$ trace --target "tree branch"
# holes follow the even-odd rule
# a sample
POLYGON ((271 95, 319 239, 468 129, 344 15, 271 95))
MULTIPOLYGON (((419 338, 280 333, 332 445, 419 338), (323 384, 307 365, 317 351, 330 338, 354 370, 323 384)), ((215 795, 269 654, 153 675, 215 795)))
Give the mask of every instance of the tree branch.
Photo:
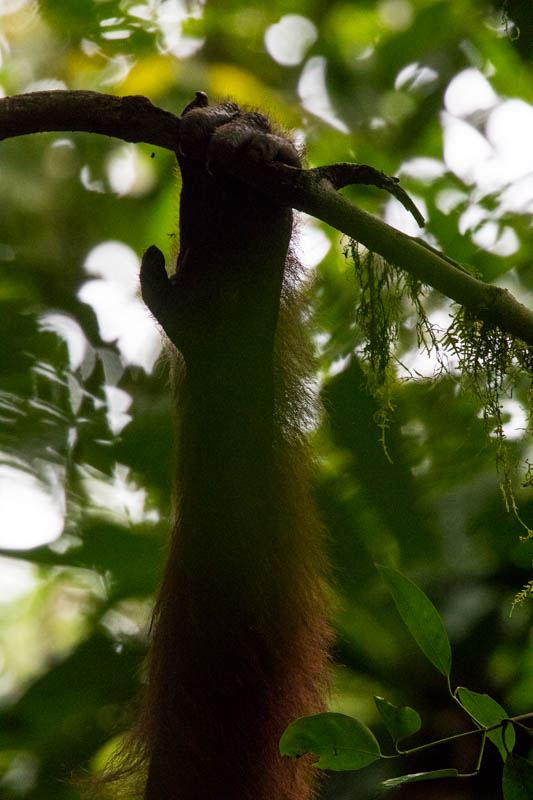
POLYGON ((310 171, 318 181, 325 179, 337 190, 346 186, 357 184, 373 185, 387 191, 398 199, 402 204, 414 217, 420 227, 424 227, 424 218, 414 203, 400 185, 398 177, 392 177, 370 166, 350 163, 337 163, 315 168, 310 171))
POLYGON ((145 97, 136 95, 121 97, 90 91, 41 91, 32 93, 17 95, 0 99, 0 140, 25 134, 55 131, 80 131, 116 137, 129 142, 143 142, 175 151, 178 143, 180 118, 154 105, 145 97))
MULTIPOLYGON (((419 213, 395 180, 368 166, 339 164, 308 170, 302 170, 275 162, 267 164, 242 157, 227 165, 228 172, 278 201, 322 220, 408 272, 418 280, 433 287, 463 306, 477 317, 494 324, 533 347, 533 312, 517 301, 508 291, 476 279, 454 262, 417 239, 407 236, 360 209, 338 193, 337 189, 350 183, 370 183, 385 189, 393 194, 421 221, 419 213)), ((180 119, 140 96, 118 97, 87 91, 52 91, 18 95, 0 99, 0 139, 47 131, 83 131, 117 137, 129 142, 144 142, 176 151, 179 144, 180 119)))
POLYGON ((474 277, 458 264, 420 240, 406 235, 357 207, 337 192, 328 179, 317 177, 312 170, 300 170, 281 164, 258 165, 251 180, 246 164, 231 164, 232 173, 275 197, 281 202, 322 220, 411 274, 414 278, 436 289, 463 306, 478 318, 497 325, 503 332, 513 335, 533 348, 533 312, 515 299, 508 290, 484 282, 474 277))

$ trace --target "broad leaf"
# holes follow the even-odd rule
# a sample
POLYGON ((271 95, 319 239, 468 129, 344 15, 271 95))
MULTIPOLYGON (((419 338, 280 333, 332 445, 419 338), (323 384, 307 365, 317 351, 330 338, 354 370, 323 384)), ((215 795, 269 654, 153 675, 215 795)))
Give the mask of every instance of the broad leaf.
POLYGON ((421 724, 421 720, 420 716, 415 710, 408 706, 398 707, 381 697, 375 696, 374 698, 375 704, 380 715, 392 738, 396 742, 408 737, 420 730, 421 724))
POLYGON ((388 791, 399 787, 408 783, 445 778, 452 778, 458 776, 458 770, 454 768, 447 768, 428 772, 415 773, 409 774, 386 780, 379 785, 379 792, 388 791))
POLYGON ((503 771, 503 779, 502 783, 504 800, 530 800, 533 796, 533 764, 525 759, 509 752, 503 771))
POLYGON ((324 769, 339 771, 356 770, 368 765, 381 757, 379 745, 371 731, 359 721, 341 713, 324 713, 300 718, 289 725, 280 739, 279 748, 281 754, 295 758, 309 752, 320 757, 315 766, 324 769))
MULTIPOLYGON (((457 690, 457 696, 464 708, 474 720, 484 726, 489 727, 498 723, 508 718, 508 714, 503 707, 487 694, 478 693, 460 686, 457 690)), ((515 734, 513 726, 508 724, 504 735, 503 728, 488 732, 488 737, 497 747, 504 761, 506 760, 509 751, 513 749, 515 742, 515 734)))
POLYGON ((451 669, 451 649, 448 637, 438 611, 420 588, 412 581, 393 568, 380 565, 376 566, 392 597, 399 613, 414 639, 426 656, 443 675, 448 677, 451 669))

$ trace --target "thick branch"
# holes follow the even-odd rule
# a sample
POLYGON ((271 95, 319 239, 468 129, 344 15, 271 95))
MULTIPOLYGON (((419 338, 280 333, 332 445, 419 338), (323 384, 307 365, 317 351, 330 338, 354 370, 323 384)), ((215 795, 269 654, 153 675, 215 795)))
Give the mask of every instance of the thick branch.
POLYGON ((331 182, 312 170, 300 170, 281 164, 255 165, 253 172, 245 162, 231 164, 231 173, 274 197, 280 202, 322 220, 408 272, 418 280, 438 290, 464 307, 478 318, 496 324, 501 330, 519 338, 533 348, 533 312, 514 298, 509 291, 481 281, 424 243, 397 230, 355 206, 336 191, 331 182))
POLYGON ((121 97, 90 91, 43 91, 7 97, 0 100, 0 140, 25 134, 52 131, 80 131, 103 134, 130 142, 143 142, 176 151, 180 122, 178 117, 154 105, 146 98, 138 95, 121 97))
MULTIPOLYGON (((425 244, 394 229, 355 206, 335 190, 349 183, 366 182, 380 186, 393 194, 408 207, 403 190, 392 191, 397 182, 371 168, 358 165, 333 165, 312 170, 301 170, 278 163, 266 164, 243 157, 227 165, 229 171, 235 176, 282 203, 321 219, 408 272, 422 282, 435 288, 466 308, 477 317, 495 323, 505 332, 517 337, 533 348, 533 312, 517 301, 508 291, 476 279, 450 260, 429 248, 425 244)), ((130 142, 144 142, 176 151, 179 143, 180 121, 178 117, 155 106, 147 99, 139 96, 119 97, 91 92, 50 91, 21 95, 0 99, 0 139, 31 133, 47 131, 85 131, 117 137, 130 142)))

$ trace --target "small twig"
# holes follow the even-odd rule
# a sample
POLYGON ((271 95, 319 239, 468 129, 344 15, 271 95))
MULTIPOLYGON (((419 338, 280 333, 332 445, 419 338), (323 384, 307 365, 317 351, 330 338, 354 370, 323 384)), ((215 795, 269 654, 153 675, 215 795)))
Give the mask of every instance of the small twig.
POLYGON ((356 184, 372 185, 384 189, 395 197, 413 216, 420 227, 424 227, 424 220, 423 216, 410 197, 400 185, 398 177, 392 177, 370 166, 343 162, 315 168, 309 171, 317 176, 318 180, 327 179, 333 186, 337 190, 346 186, 356 184))

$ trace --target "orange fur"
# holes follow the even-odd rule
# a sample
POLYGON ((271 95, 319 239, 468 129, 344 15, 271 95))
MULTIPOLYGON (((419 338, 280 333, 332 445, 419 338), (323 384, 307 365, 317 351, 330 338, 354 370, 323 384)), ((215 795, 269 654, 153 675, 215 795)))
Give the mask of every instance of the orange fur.
POLYGON ((309 350, 302 335, 297 266, 287 255, 292 226, 291 209, 281 208, 233 179, 217 175, 216 165, 251 148, 260 156, 297 163, 298 157, 291 144, 271 134, 263 118, 237 111, 233 105, 205 108, 203 102, 185 113, 180 164, 183 180, 180 214, 180 252, 175 276, 168 282, 159 252, 151 247, 144 256, 141 277, 143 296, 180 354, 174 352, 179 383, 177 396, 180 430, 177 475, 177 512, 166 571, 154 612, 146 700, 133 742, 139 759, 146 767, 145 800, 305 800, 312 796, 310 762, 280 757, 278 739, 292 719, 323 710, 330 632, 325 616, 324 580, 327 572, 322 531, 309 490, 310 461, 305 435, 315 408, 304 381, 310 365, 309 350))

